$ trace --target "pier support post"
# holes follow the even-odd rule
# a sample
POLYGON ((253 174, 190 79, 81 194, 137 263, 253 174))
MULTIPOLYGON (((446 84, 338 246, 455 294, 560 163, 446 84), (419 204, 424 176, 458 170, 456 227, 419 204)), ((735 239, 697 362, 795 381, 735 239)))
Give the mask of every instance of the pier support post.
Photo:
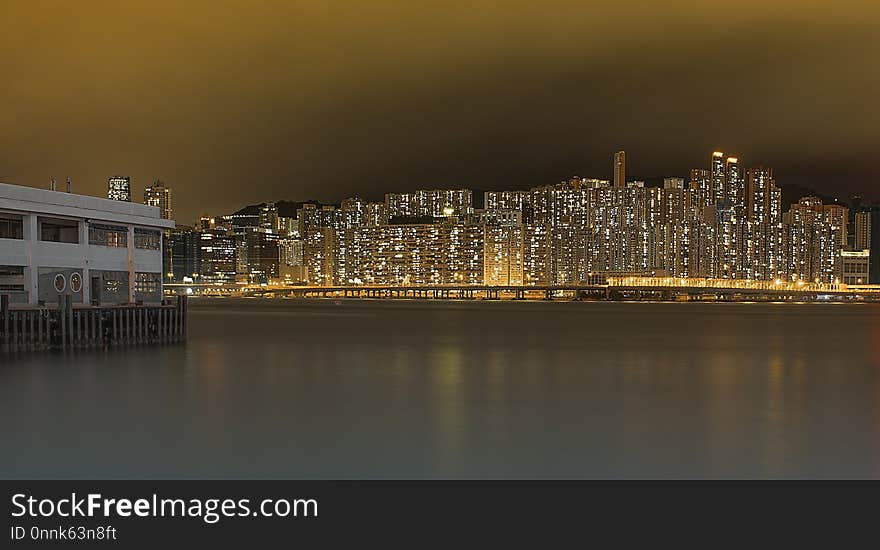
POLYGON ((2 343, 2 350, 4 353, 9 352, 9 334, 10 330, 9 323, 9 294, 4 294, 0 296, 0 318, 1 316, 0 323, 2 323, 3 336, 2 343))

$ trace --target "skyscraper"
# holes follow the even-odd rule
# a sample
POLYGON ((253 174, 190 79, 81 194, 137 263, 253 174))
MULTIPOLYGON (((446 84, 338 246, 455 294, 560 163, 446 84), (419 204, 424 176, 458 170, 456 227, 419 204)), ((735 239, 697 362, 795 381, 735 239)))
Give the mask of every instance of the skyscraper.
POLYGON ((871 245, 871 219, 872 215, 870 209, 863 209, 855 213, 855 224, 854 249, 858 251, 870 249, 871 245))
POLYGON ((712 205, 711 179, 709 170, 705 169, 692 169, 690 173, 690 188, 697 194, 698 204, 705 206, 712 205))
POLYGON ((775 224, 779 222, 781 215, 780 193, 776 187, 772 169, 760 166, 749 169, 747 173, 747 216, 750 221, 760 224, 775 224))
POLYGON ((849 214, 849 210, 845 206, 838 204, 829 204, 823 206, 823 211, 825 212, 828 222, 838 230, 834 233, 837 235, 837 243, 841 249, 847 248, 847 233, 849 214))
POLYGON ((726 180, 726 167, 723 152, 716 151, 712 153, 710 164, 711 204, 727 199, 725 182, 726 180))
POLYGON ((613 185, 617 188, 622 188, 626 187, 626 164, 625 151, 619 151, 613 154, 613 185))
POLYGON ((161 219, 173 219, 172 198, 172 193, 170 188, 165 185, 162 181, 157 179, 152 186, 145 188, 144 195, 144 204, 149 206, 158 207, 160 210, 161 219))
POLYGON ((117 175, 108 178, 108 199, 129 202, 131 201, 130 182, 130 177, 117 175))
POLYGON ((745 208, 745 186, 742 171, 736 157, 728 157, 726 161, 725 174, 725 178, 726 198, 736 209, 741 210, 745 208))

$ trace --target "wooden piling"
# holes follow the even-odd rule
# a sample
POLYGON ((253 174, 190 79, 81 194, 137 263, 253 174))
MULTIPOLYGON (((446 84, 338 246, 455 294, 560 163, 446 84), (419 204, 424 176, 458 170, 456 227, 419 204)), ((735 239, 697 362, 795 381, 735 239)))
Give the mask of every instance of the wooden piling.
POLYGON ((5 354, 10 351, 9 335, 10 329, 9 325, 10 321, 9 316, 9 294, 2 294, 0 297, 0 323, 2 323, 3 332, 2 345, 2 350, 5 354))
POLYGON ((74 306, 70 296, 60 296, 57 307, 35 307, 31 309, 11 309, 9 295, 0 295, 0 354, 53 349, 66 350, 109 346, 165 343, 182 341, 186 338, 187 324, 187 301, 183 296, 173 304, 165 302, 158 306, 133 305, 115 306, 74 306))

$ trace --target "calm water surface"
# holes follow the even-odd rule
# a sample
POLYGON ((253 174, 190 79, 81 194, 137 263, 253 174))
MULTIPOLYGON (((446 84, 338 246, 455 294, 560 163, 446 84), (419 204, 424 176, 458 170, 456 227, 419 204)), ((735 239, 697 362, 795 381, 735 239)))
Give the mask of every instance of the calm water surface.
POLYGON ((0 358, 1 477, 269 478, 495 478, 698 477, 880 477, 880 305, 421 302, 413 301, 316 301, 207 299, 190 301, 190 339, 186 345, 0 358))

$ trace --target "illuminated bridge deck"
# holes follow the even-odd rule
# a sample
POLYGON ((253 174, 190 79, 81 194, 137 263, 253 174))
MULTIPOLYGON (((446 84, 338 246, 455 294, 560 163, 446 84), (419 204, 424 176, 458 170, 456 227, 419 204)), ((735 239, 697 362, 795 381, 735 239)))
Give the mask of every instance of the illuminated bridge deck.
POLYGON ((607 284, 515 285, 393 285, 317 286, 224 284, 170 284, 165 287, 171 293, 182 294, 249 297, 266 296, 298 298, 430 299, 546 299, 655 300, 684 301, 880 301, 880 286, 849 286, 837 284, 797 283, 777 281, 761 281, 635 277, 609 278, 607 284))

